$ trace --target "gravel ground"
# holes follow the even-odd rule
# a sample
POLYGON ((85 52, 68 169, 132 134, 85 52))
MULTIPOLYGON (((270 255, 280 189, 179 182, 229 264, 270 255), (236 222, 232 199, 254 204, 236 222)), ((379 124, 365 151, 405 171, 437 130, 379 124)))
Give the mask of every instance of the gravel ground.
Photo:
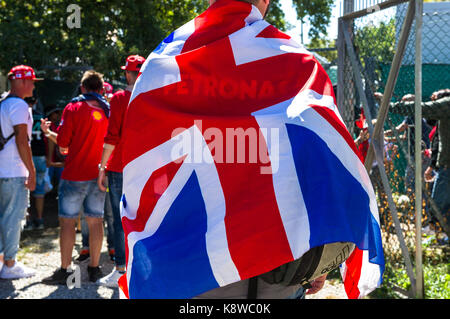
MULTIPOLYGON (((94 283, 89 282, 87 276, 87 270, 88 260, 73 265, 80 265, 81 275, 81 287, 70 289, 64 285, 46 285, 41 283, 42 279, 52 274, 60 265, 59 240, 59 230, 55 206, 55 201, 50 197, 46 202, 46 212, 44 216, 44 222, 47 228, 43 230, 34 230, 22 232, 20 250, 17 259, 27 266, 36 270, 36 275, 32 277, 15 280, 6 280, 0 279, 0 299, 119 299, 119 294, 118 289, 98 286, 94 283)), ((306 299, 347 299, 343 286, 340 280, 332 279, 327 281, 323 289, 314 295, 307 295, 306 299)), ((114 266, 107 253, 106 240, 104 240, 101 257, 101 266, 105 275, 110 273, 114 266)), ((73 252, 73 260, 76 259, 81 248, 81 234, 77 232, 76 239, 75 248, 73 252)))
MULTIPOLYGON (((42 279, 52 274, 60 265, 59 243, 58 234, 59 228, 53 228, 42 231, 28 231, 23 233, 22 238, 21 250, 18 255, 18 260, 27 266, 36 270, 36 275, 32 277, 15 280, 6 280, 0 279, 0 299, 119 299, 118 289, 97 286, 95 283, 88 282, 87 271, 88 260, 73 264, 80 266, 81 274, 81 287, 70 289, 66 286, 62 285, 46 285, 41 283, 42 279)), ((113 269, 114 265, 109 256, 105 247, 103 247, 101 259, 101 265, 104 273, 107 274, 113 269)), ((81 234, 77 234, 77 243, 73 253, 74 260, 78 256, 78 252, 81 247, 81 234)))

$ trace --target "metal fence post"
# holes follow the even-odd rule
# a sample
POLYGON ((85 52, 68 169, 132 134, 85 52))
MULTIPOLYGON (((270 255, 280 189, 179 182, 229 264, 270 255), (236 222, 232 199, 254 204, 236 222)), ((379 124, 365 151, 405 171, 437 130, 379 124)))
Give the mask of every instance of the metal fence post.
POLYGON ((343 35, 342 25, 338 22, 338 30, 337 47, 338 53, 337 68, 338 66, 337 73, 338 71, 337 78, 337 97, 336 95, 337 103, 337 107, 340 113, 344 114, 345 110, 344 97, 344 78, 345 56, 345 45, 343 35))
MULTIPOLYGON (((381 104, 378 115, 377 122, 374 129, 374 138, 380 136, 388 113, 390 103, 398 76, 401 63, 405 50, 406 45, 414 17, 415 7, 415 0, 410 0, 409 2, 407 14, 403 24, 400 37, 389 74, 381 104)), ((365 161, 365 166, 367 170, 370 170, 372 164, 375 156, 374 151, 372 146, 370 146, 365 161)))
MULTIPOLYGON (((388 201, 388 205, 391 211, 391 216, 394 218, 395 228, 405 262, 407 273, 411 282, 412 291, 415 291, 415 280, 413 268, 406 244, 403 236, 397 210, 393 198, 392 193, 386 173, 384 163, 384 157, 383 153, 384 145, 383 131, 381 131, 381 137, 376 135, 372 122, 366 96, 362 84, 362 80, 356 57, 348 31, 347 21, 340 17, 339 22, 342 26, 341 30, 343 30, 346 48, 351 62, 355 80, 355 83, 362 101, 363 107, 367 115, 367 121, 369 133, 372 138, 374 153, 382 181, 383 187, 386 193, 388 201)), ((377 125, 384 125, 384 118, 382 123, 377 123, 377 125)), ((368 169, 368 173, 370 174, 370 169, 368 169)))
POLYGON ((422 149, 421 145, 422 137, 422 111, 421 107, 422 97, 422 27, 423 5, 423 0, 415 0, 415 19, 416 23, 415 42, 415 200, 416 244, 416 290, 415 292, 416 298, 422 299, 424 295, 423 269, 422 264, 422 244, 421 240, 422 222, 422 149))
POLYGON ((354 137, 364 129, 356 116, 363 107, 367 122, 376 117, 378 123, 369 123, 370 151, 366 142, 358 147, 365 155, 365 168, 370 172, 375 169, 370 177, 377 197, 387 270, 406 272, 411 284, 407 292, 403 287, 408 283, 396 281, 397 275, 386 279, 386 284, 395 291, 411 298, 427 298, 424 275, 429 260, 424 255, 425 249, 422 245, 426 234, 430 250, 437 245, 444 245, 450 228, 444 221, 443 215, 431 195, 433 184, 424 179, 423 172, 432 161, 428 152, 421 152, 425 142, 429 149, 428 139, 424 134, 430 131, 431 127, 426 126, 423 116, 428 120, 439 120, 443 114, 423 112, 431 93, 448 87, 450 72, 450 42, 443 40, 450 26, 450 15, 448 4, 418 0, 341 0, 342 10, 338 25, 338 76, 337 103, 345 123, 354 137), (378 99, 378 112, 369 114, 367 104, 373 96, 378 99), (414 103, 404 105, 390 102, 399 100, 403 98, 414 103), (374 161, 384 164, 385 171, 371 166, 374 161), (367 7, 375 1, 375 6, 367 7))

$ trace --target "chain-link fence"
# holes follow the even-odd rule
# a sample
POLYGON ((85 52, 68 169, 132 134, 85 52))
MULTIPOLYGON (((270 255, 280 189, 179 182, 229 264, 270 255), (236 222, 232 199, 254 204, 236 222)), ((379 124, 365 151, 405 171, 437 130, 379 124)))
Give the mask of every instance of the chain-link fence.
MULTIPOLYGON (((435 210, 439 209, 432 197, 433 182, 423 182, 421 195, 423 199, 420 224, 416 220, 417 211, 415 207, 415 122, 414 103, 411 109, 392 106, 399 101, 415 101, 416 83, 416 48, 415 1, 345 1, 343 15, 340 19, 338 46, 339 53, 338 94, 338 107, 349 130, 353 135, 361 152, 367 156, 372 137, 365 141, 365 131, 373 125, 372 134, 376 134, 376 119, 383 119, 384 125, 380 125, 384 168, 388 186, 383 183, 383 173, 376 167, 380 162, 366 163, 377 197, 383 236, 387 271, 397 272, 402 270, 409 275, 409 285, 402 286, 410 288, 409 295, 417 295, 414 290, 418 265, 416 255, 419 235, 423 241, 448 247, 448 234, 443 230, 442 219, 436 218, 435 210), (383 117, 383 103, 388 106, 386 116, 383 117), (367 119, 372 119, 372 123, 367 123, 367 119)), ((423 3, 421 48, 422 52, 422 84, 421 89, 423 102, 430 101, 432 93, 439 90, 450 88, 450 43, 447 39, 450 29, 450 2, 427 3, 423 3)), ((422 151, 422 177, 432 161, 432 143, 437 134, 436 126, 439 120, 432 116, 423 118, 421 147, 422 151)), ((424 258, 424 263, 430 262, 424 258)))

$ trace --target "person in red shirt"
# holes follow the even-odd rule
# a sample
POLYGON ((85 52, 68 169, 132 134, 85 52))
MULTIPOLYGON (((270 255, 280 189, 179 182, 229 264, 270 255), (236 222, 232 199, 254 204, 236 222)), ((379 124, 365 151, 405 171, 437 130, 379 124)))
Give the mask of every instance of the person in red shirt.
POLYGON ((106 191, 106 185, 108 184, 113 216, 114 241, 115 255, 115 269, 108 275, 97 281, 99 285, 111 287, 118 287, 118 280, 125 271, 126 262, 125 255, 125 241, 120 212, 120 202, 122 194, 122 172, 123 168, 122 159, 122 142, 121 138, 123 125, 127 107, 129 102, 134 84, 138 77, 140 68, 145 61, 143 57, 136 55, 132 55, 127 58, 126 63, 122 68, 124 70, 128 85, 126 89, 116 92, 112 97, 110 101, 111 111, 111 115, 109 120, 107 134, 104 140, 103 152, 97 181, 99 189, 104 192, 106 191))
POLYGON ((49 130, 49 124, 46 119, 42 121, 41 127, 47 137, 56 142, 63 154, 68 153, 65 162, 65 167, 62 173, 59 188, 58 210, 60 225, 60 236, 61 268, 55 271, 52 276, 45 278, 43 282, 49 284, 65 284, 70 273, 67 269, 72 263, 72 253, 75 241, 75 227, 79 213, 83 204, 83 209, 89 229, 90 262, 88 266, 89 280, 93 282, 104 276, 98 264, 103 240, 103 220, 105 197, 105 193, 100 191, 97 186, 98 169, 101 158, 103 143, 108 124, 109 110, 109 104, 100 94, 103 90, 103 76, 92 70, 85 72, 81 81, 81 89, 82 95, 72 100, 64 109, 61 121, 56 133, 49 130))

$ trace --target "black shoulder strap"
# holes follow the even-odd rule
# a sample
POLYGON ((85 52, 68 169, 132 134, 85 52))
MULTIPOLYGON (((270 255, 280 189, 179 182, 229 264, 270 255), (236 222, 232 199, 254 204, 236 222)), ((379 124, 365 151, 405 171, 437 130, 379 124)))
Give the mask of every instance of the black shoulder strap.
MULTIPOLYGON (((18 96, 12 94, 8 94, 8 95, 1 99, 0 100, 0 108, 2 103, 2 102, 8 99, 9 98, 10 98, 14 97, 19 98, 18 96)), ((13 132, 11 135, 6 138, 5 139, 5 144, 13 137, 15 133, 13 132)), ((3 133, 1 127, 1 120, 0 122, 0 134, 3 138, 3 133)))
POLYGON ((256 276, 251 278, 247 281, 249 281, 248 290, 247 299, 256 299, 257 297, 257 295, 258 277, 256 276))

